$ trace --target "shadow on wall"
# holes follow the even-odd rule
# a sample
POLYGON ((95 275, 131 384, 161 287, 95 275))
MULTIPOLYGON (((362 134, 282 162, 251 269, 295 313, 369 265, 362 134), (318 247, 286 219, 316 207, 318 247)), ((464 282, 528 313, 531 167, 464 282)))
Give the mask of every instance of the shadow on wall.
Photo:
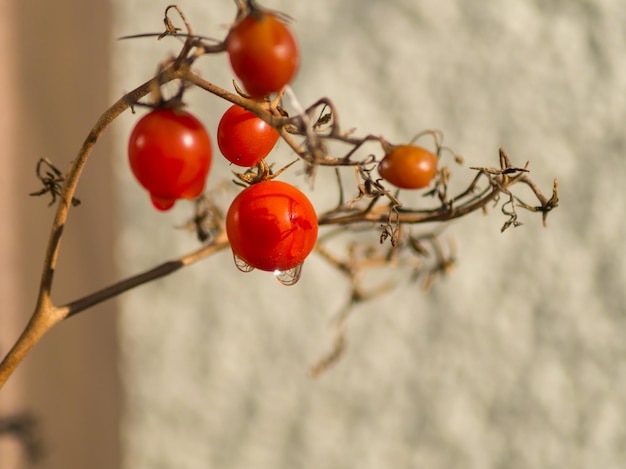
MULTIPOLYGON (((8 291, 0 324, 0 354, 4 355, 25 325, 34 306, 47 237, 54 210, 48 207, 49 196, 27 197, 39 189, 34 167, 40 158, 48 158, 63 171, 75 155, 92 125, 109 103, 111 6, 109 2, 72 0, 58 2, 10 0, 3 8, 5 63, 6 93, 10 93, 0 126, 11 154, 3 153, 12 183, 10 194, 6 183, 1 187, 3 203, 10 204, 10 220, 5 220, 4 230, 11 229, 10 246, 2 246, 13 255, 2 259, 2 291, 8 291)), ((20 437, 25 446, 21 448, 10 438, 0 435, 0 467, 10 469, 21 467, 27 455, 38 455, 46 468, 119 467, 119 430, 120 396, 117 371, 116 306, 113 302, 97 307, 94 313, 63 323, 35 348, 2 390, 0 401, 0 429, 20 437)), ((105 137, 88 165, 77 195, 84 202, 71 214, 62 245, 52 298, 61 305, 110 282, 115 278, 111 252, 115 230, 111 176, 110 145, 105 137)))

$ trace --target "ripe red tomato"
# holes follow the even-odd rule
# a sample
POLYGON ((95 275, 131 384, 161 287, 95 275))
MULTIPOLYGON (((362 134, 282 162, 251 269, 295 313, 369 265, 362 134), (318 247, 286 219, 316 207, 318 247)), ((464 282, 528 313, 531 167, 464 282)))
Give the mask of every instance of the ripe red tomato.
POLYGON ((160 210, 169 210, 177 199, 195 199, 202 194, 212 162, 212 151, 210 138, 202 124, 197 118, 185 111, 166 108, 153 110, 141 118, 134 127, 129 140, 128 148, 129 162, 133 173, 142 186, 149 192, 153 205, 160 210))
POLYGON ((399 188, 408 189, 418 189, 428 186, 437 173, 438 159, 437 155, 421 147, 412 145, 399 145, 393 147, 385 156, 379 164, 378 169, 380 176, 387 181, 399 188))
POLYGON ((243 167, 250 167, 254 166, 267 156, 275 145, 279 137, 279 133, 261 118, 237 105, 232 105, 225 113, 220 120, 217 131, 217 141, 219 149, 226 159, 236 165, 243 167))
POLYGON ((253 98, 260 98, 279 91, 292 80, 299 66, 299 50, 294 37, 288 27, 273 14, 261 11, 255 10, 236 23, 231 29, 226 39, 226 47, 234 73, 242 83, 246 92, 253 98))
POLYGON ((233 200, 226 217, 226 230, 233 254, 251 267, 266 271, 286 271, 301 265, 314 247, 317 239, 318 223, 315 210, 307 196, 291 185, 280 181, 268 180, 248 186, 233 200))

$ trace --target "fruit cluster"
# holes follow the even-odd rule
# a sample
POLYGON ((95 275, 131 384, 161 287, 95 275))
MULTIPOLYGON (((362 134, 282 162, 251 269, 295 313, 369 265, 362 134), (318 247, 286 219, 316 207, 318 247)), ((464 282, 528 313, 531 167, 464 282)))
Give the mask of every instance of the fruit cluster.
MULTIPOLYGON (((318 230, 318 219, 314 208, 306 196, 292 185, 275 180, 268 172, 264 176, 255 178, 232 202, 226 217, 226 230, 237 266, 244 271, 255 269, 275 272, 286 285, 297 281, 302 263, 315 247, 318 230)), ((178 199, 198 199, 203 193, 212 162, 212 143, 209 134, 197 118, 181 108, 180 100, 160 103, 137 122, 130 136, 128 150, 130 166, 137 180, 149 193, 153 205, 160 210, 169 210, 178 199)), ((243 86, 241 94, 248 98, 267 104, 291 82, 296 74, 300 60, 297 43, 287 24, 274 13, 267 12, 252 2, 230 29, 224 43, 234 73, 243 86)), ((222 115, 217 130, 217 144, 222 155, 231 163, 248 169, 262 164, 279 139, 279 131, 253 113, 235 104, 222 115)), ((428 186, 437 173, 438 155, 413 145, 391 145, 384 143, 385 155, 378 167, 380 177, 399 188, 416 189, 428 186)))
POLYGON ((175 4, 165 8, 164 33, 131 35, 124 38, 176 36, 184 41, 178 56, 162 63, 157 74, 113 103, 96 121, 65 174, 46 159, 40 160, 35 171, 43 187, 30 195, 52 195, 51 205, 58 201, 45 256, 36 309, 22 334, 0 364, 0 388, 30 350, 52 326, 95 305, 196 262, 231 246, 237 268, 245 272, 256 268, 273 272, 280 282, 291 286, 299 279, 302 265, 313 249, 347 278, 351 289, 346 305, 336 315, 337 336, 333 350, 311 370, 315 376, 337 361, 345 346, 343 325, 354 305, 396 286, 378 275, 372 285, 363 273, 382 267, 405 268, 412 282, 422 278, 426 290, 455 264, 454 243, 447 248, 440 242, 440 231, 414 230, 414 226, 446 222, 499 205, 506 218, 501 230, 519 226, 518 209, 541 214, 544 226, 548 214, 559 205, 558 180, 554 179, 551 196, 545 196, 529 175, 528 162, 522 167, 514 165, 503 147, 499 149, 499 166, 469 167, 476 173, 467 187, 458 192, 449 185, 451 173, 439 156, 448 151, 459 164, 463 159, 442 144, 442 133, 427 129, 407 144, 395 145, 378 135, 357 136, 353 129, 342 129, 335 104, 325 96, 304 109, 289 86, 297 71, 300 59, 298 47, 283 15, 260 8, 254 0, 237 0, 237 18, 222 42, 195 35, 180 9, 175 4), (191 252, 62 305, 53 303, 51 294, 62 234, 70 207, 80 204, 75 195, 79 179, 97 141, 116 118, 152 92, 153 108, 136 123, 127 146, 130 166, 137 180, 146 189, 155 208, 168 211, 179 199, 195 200, 193 224, 202 246, 191 252), (218 149, 230 163, 247 169, 238 176, 245 188, 233 199, 225 216, 205 188, 212 163, 212 140, 201 122, 182 107, 182 94, 192 85, 234 104, 224 113, 216 132, 218 149), (265 160, 280 138, 304 164, 304 174, 312 180, 319 168, 335 169, 338 199, 337 206, 317 213, 306 196, 291 185, 276 179, 289 165, 273 174, 265 160), (227 52, 239 85, 233 93, 205 80, 191 69, 196 60, 206 54, 227 52), (351 168, 356 178, 356 196, 347 200, 341 168, 351 168), (165 102, 160 94, 162 85, 178 80, 181 93, 165 102), (427 188, 422 194, 435 203, 415 204, 399 190, 417 190, 427 188), (527 204, 511 190, 516 185, 523 185, 537 200, 527 204), (434 153, 414 144, 418 137, 432 135, 435 146, 434 153), (380 144, 382 158, 372 153, 359 157, 361 147, 370 143, 380 144), (175 28, 167 13, 176 10, 187 29, 175 28), (329 143, 348 149, 337 156, 329 143), (294 110, 292 117, 283 105, 283 95, 294 110), (318 237, 318 226, 334 227, 318 237), (369 237, 372 228, 381 234, 377 240, 369 237), (336 252, 337 244, 346 249, 336 252))

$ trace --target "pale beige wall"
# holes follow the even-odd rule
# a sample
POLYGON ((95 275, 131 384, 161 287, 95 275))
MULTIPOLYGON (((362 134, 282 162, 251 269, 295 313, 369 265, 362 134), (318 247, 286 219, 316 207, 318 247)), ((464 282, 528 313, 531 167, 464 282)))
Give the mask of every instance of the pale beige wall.
MULTIPOLYGON (((64 170, 77 151, 90 127, 108 102, 109 60, 111 7, 107 1, 87 0, 4 0, 2 4, 0 35, 0 98, 3 106, 0 115, 0 138, 2 142, 0 182, 0 210, 3 225, 0 231, 0 354, 4 354, 25 324, 34 305, 45 244, 54 209, 47 207, 48 198, 30 198, 27 194, 39 188, 35 175, 35 163, 41 157, 49 158, 64 170)), ((110 302, 58 326, 34 349, 0 394, 0 417, 23 411, 32 413, 39 424, 39 433, 45 452, 42 468, 116 468, 119 460, 118 422, 120 398, 116 368, 116 306, 110 302)), ((71 214, 62 248, 53 297, 59 303, 66 302, 114 280, 112 257, 113 234, 115 229, 109 146, 106 138, 93 156, 78 192, 83 204, 71 214)), ((0 469, 13 469, 23 456, 8 438, 0 438, 0 469)))
MULTIPOLYGON (((122 343, 127 409, 124 424, 124 468, 335 469, 485 469, 622 468, 626 459, 626 294, 624 193, 626 142, 623 125, 626 120, 626 11, 622 0, 481 1, 267 0, 262 3, 290 14, 303 51, 302 68, 292 88, 305 105, 324 95, 334 99, 346 129, 356 125, 358 134, 381 133, 394 142, 406 141, 422 128, 441 127, 449 144, 466 158, 466 168, 454 167, 454 177, 464 178, 472 165, 497 165, 498 147, 505 146, 517 165, 529 160, 533 178, 548 191, 555 176, 560 178, 562 202, 544 230, 537 214, 523 214, 524 226, 500 234, 504 216, 496 209, 487 218, 477 214, 454 223, 444 233, 457 241, 459 264, 452 274, 427 296, 415 285, 405 285, 384 298, 360 306, 351 319, 347 352, 342 362, 316 382, 307 376, 308 367, 333 340, 327 323, 348 293, 341 278, 314 256, 307 260, 299 285, 282 288, 269 274, 237 272, 228 253, 217 255, 165 280, 133 292, 122 299, 122 343)), ((133 271, 192 247, 191 235, 171 228, 189 216, 184 210, 167 215, 154 213, 145 195, 120 164, 122 192, 124 268, 133 271)), ((144 80, 178 43, 145 39, 115 45, 116 88, 129 89, 144 80)), ((119 35, 160 29, 165 0, 117 0, 119 35)), ((183 0, 181 4, 197 33, 220 38, 233 12, 233 1, 183 0)), ((213 132, 224 106, 216 99, 198 91, 185 100, 213 132)), ((227 86, 232 75, 224 58, 210 57, 196 63, 204 77, 227 86)), ((333 174, 320 168, 313 198, 333 193, 333 174)), ((232 170, 217 156, 209 183, 212 188, 232 170)), ((283 144, 269 161, 286 162, 292 156, 283 144)), ((128 134, 120 132, 115 144, 122 153, 128 134)), ((128 129, 136 119, 127 115, 128 129)), ((306 190, 303 178, 293 177, 306 190)))

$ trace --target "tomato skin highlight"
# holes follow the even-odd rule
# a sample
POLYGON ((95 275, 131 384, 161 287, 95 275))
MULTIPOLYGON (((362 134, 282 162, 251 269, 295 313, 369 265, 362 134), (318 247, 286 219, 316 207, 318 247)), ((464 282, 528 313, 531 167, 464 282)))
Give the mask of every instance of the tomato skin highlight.
POLYGON ((437 155, 421 147, 412 145, 399 145, 393 147, 385 156, 379 164, 378 169, 380 176, 387 181, 399 188, 406 189, 419 189, 428 186, 437 173, 438 161, 437 155))
POLYGON ((286 271, 302 264, 313 249, 317 241, 318 225, 316 212, 306 195, 293 186, 281 181, 268 180, 254 184, 246 188, 233 200, 226 217, 226 230, 233 254, 241 259, 250 266, 265 271, 286 271))
POLYGON ((275 145, 279 137, 279 133, 267 123, 254 114, 237 105, 232 105, 224 114, 219 123, 217 131, 217 142, 222 155, 233 164, 243 167, 253 167, 269 154, 275 145))
POLYGON ((190 113, 182 110, 164 108, 150 111, 137 122, 130 135, 128 147, 128 154, 131 170, 138 181, 149 193, 154 206, 160 210, 169 210, 177 199, 195 199, 203 193, 212 160, 212 150, 210 137, 200 121, 190 113))
POLYGON ((288 27, 273 14, 259 11, 249 14, 235 24, 231 29, 226 39, 226 47, 234 73, 238 77, 247 93, 253 98, 260 98, 279 91, 293 80, 299 66, 299 49, 295 39, 288 27))

